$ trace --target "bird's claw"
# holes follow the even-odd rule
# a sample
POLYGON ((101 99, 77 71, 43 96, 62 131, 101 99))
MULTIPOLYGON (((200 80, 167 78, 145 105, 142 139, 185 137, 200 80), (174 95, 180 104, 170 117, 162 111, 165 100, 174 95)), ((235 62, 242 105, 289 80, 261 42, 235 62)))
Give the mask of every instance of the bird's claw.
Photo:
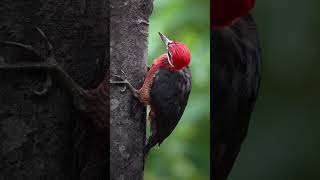
POLYGON ((124 81, 127 79, 127 75, 126 74, 122 69, 121 72, 125 78, 122 78, 120 75, 112 74, 111 75, 116 77, 124 81))
POLYGON ((44 59, 43 56, 41 56, 40 52, 36 50, 30 45, 28 45, 16 42, 10 41, 0 41, 1 44, 14 46, 22 48, 35 54, 43 59, 44 59))
POLYGON ((36 26, 37 31, 39 32, 42 37, 46 42, 47 57, 47 61, 54 63, 56 62, 54 56, 53 52, 52 51, 53 47, 51 43, 46 35, 40 28, 36 26))
MULTIPOLYGON (((45 62, 56 64, 56 61, 52 52, 52 45, 49 40, 47 36, 45 34, 40 28, 36 26, 35 28, 46 42, 46 48, 47 52, 46 55, 47 55, 44 59, 41 55, 40 52, 36 50, 30 45, 28 45, 16 42, 10 41, 0 41, 0 43, 7 45, 17 46, 18 47, 23 48, 36 54, 42 58, 43 58, 45 62)), ((47 74, 46 81, 43 89, 39 91, 37 90, 30 90, 32 95, 42 96, 47 94, 52 85, 52 80, 50 74, 47 74)))
POLYGON ((47 94, 48 94, 48 93, 51 88, 52 84, 52 80, 50 75, 48 74, 47 73, 46 81, 42 90, 39 91, 35 90, 32 91, 33 94, 39 96, 43 96, 47 94))
POLYGON ((121 71, 124 76, 126 80, 127 78, 127 77, 126 73, 122 70, 121 71))
POLYGON ((48 93, 49 89, 47 88, 43 88, 43 89, 39 91, 35 90, 33 90, 31 91, 33 95, 42 96, 46 95, 48 93))
POLYGON ((129 83, 127 79, 127 76, 123 70, 121 70, 121 71, 125 78, 122 78, 121 76, 114 74, 110 74, 113 76, 120 79, 122 81, 112 81, 111 79, 110 83, 113 84, 111 83, 117 84, 115 83, 119 84, 121 83, 125 84, 124 86, 120 91, 121 93, 122 91, 122 93, 126 91, 127 87, 126 83, 127 84, 129 83))
POLYGON ((111 75, 120 79, 123 81, 127 80, 125 79, 120 76, 115 74, 111 74, 111 75))
MULTIPOLYGON (((36 88, 30 88, 28 91, 28 95, 31 96, 44 96, 48 94, 52 86, 52 79, 50 75, 48 74, 46 78, 46 80, 42 86, 41 89, 38 90, 38 88, 34 89, 36 88)), ((31 86, 37 86, 40 84, 37 82, 34 83, 33 82, 31 86)))
POLYGON ((126 91, 127 86, 125 84, 123 88, 123 89, 120 90, 121 93, 122 91, 122 93, 126 91))

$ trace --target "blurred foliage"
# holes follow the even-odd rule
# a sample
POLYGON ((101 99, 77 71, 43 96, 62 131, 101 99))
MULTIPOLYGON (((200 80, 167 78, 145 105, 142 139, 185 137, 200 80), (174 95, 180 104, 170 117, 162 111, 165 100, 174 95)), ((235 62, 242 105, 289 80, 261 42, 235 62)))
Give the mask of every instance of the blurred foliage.
POLYGON ((320 31, 319 11, 320 1, 316 0, 312 0, 302 1, 298 0, 268 1, 258 0, 257 5, 254 11, 254 15, 259 29, 263 59, 263 75, 260 95, 250 125, 248 136, 245 143, 242 148, 238 159, 228 180, 311 180, 320 179, 320 175, 318 171, 320 167, 320 133, 319 129, 320 125, 320 92, 320 77, 319 73, 320 61, 320 53, 319 49, 320 31))
POLYGON ((208 180, 210 172, 210 124, 209 119, 210 115, 210 78, 210 31, 209 26, 210 8, 210 4, 209 0, 200 0, 196 1, 190 0, 154 0, 154 6, 153 13, 150 19, 149 44, 149 64, 152 64, 153 60, 165 52, 165 48, 159 37, 158 32, 163 32, 169 39, 180 41, 184 43, 190 48, 192 57, 190 66, 192 73, 192 90, 187 107, 183 116, 173 133, 161 144, 160 148, 155 147, 151 150, 146 163, 145 180, 208 180))

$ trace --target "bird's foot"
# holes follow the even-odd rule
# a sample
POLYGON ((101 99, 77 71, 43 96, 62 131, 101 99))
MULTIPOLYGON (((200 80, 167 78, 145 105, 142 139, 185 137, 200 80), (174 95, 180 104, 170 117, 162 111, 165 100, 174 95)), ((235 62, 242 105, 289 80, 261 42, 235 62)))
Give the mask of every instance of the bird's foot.
POLYGON ((125 84, 125 85, 121 91, 121 92, 125 92, 126 90, 127 84, 132 91, 136 91, 136 90, 127 79, 127 77, 125 73, 123 73, 125 72, 121 70, 121 71, 123 74, 125 78, 122 78, 121 76, 114 74, 111 75, 117 78, 121 80, 120 81, 116 81, 110 80, 110 84, 125 84))
MULTIPOLYGON (((21 48, 22 48, 35 54, 43 59, 44 61, 45 62, 49 64, 55 64, 56 66, 56 61, 52 52, 52 45, 43 31, 38 27, 36 27, 37 30, 42 37, 46 42, 46 57, 43 57, 40 53, 40 52, 36 50, 30 45, 28 45, 16 42, 8 41, 1 41, 0 43, 4 44, 5 45, 15 46, 21 48)), ((34 95, 41 96, 46 95, 49 91, 52 85, 52 79, 50 74, 48 73, 47 72, 46 79, 46 80, 43 86, 43 89, 39 91, 37 90, 31 90, 31 93, 34 95)), ((18 69, 23 69, 23 67, 21 66, 15 66, 9 67, 7 67, 12 69, 16 67, 18 69)), ((11 65, 6 65, 9 66, 11 65)))

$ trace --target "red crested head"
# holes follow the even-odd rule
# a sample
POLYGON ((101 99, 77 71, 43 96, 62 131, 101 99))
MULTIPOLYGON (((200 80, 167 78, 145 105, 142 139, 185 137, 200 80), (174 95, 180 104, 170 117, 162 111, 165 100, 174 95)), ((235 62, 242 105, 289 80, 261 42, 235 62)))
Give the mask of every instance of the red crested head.
POLYGON ((224 27, 230 25, 236 20, 240 17, 244 16, 249 14, 250 10, 255 6, 255 0, 212 0, 211 3, 211 27, 215 29, 218 28, 224 27))
POLYGON ((184 44, 180 42, 175 41, 171 41, 165 36, 161 33, 159 31, 159 34, 163 42, 165 43, 167 51, 167 60, 170 65, 172 69, 177 70, 183 69, 185 67, 189 65, 191 57, 189 48, 184 44))

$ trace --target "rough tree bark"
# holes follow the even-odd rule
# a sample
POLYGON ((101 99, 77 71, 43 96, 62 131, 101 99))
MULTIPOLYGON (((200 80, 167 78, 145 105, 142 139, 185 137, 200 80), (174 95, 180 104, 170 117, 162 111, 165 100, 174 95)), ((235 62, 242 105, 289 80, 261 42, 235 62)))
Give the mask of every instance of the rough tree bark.
MULTIPOLYGON (((110 43, 111 73, 123 76, 121 69, 125 72, 129 81, 137 88, 141 86, 147 71, 147 53, 149 16, 151 15, 153 2, 152 0, 111 0, 110 6, 111 8, 110 31, 110 43)), ((120 91, 123 86, 119 85, 112 85, 111 90, 111 123, 111 130, 110 134, 111 138, 110 157, 110 171, 112 180, 118 180, 131 179, 138 180, 143 179, 143 149, 145 142, 145 127, 146 111, 144 107, 133 98, 131 92, 128 90, 122 94, 120 91)))
MULTIPOLYGON (((107 179, 109 167, 104 161, 110 153, 106 147, 110 140, 104 133, 100 131, 89 121, 73 110, 71 100, 65 89, 54 82, 52 88, 46 96, 40 97, 30 95, 29 90, 41 88, 47 73, 40 71, 12 71, 0 70, 0 180, 24 180, 55 179, 59 180, 72 179, 86 179, 93 174, 100 174, 99 179, 107 179)), ((109 0, 34 0, 30 1, 20 0, 0 0, 0 40, 14 41, 32 45, 38 50, 45 54, 43 39, 35 29, 36 25, 45 32, 53 45, 53 51, 58 62, 63 68, 76 82, 86 89, 95 88, 103 78, 109 66, 109 0)), ((0 63, 8 63, 12 64, 20 62, 32 61, 21 48, 9 48, 0 46, 0 63)))

